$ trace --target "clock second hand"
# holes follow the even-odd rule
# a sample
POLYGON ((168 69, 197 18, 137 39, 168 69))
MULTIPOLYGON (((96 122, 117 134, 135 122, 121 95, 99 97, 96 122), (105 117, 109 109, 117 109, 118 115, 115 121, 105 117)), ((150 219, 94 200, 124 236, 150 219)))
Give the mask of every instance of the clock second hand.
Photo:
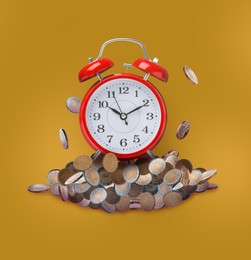
POLYGON ((121 114, 120 113, 120 118, 125 121, 125 124, 128 125, 128 123, 126 119, 127 119, 127 115, 124 113, 122 111, 117 100, 115 96, 115 91, 113 97, 114 98, 117 104, 121 114))

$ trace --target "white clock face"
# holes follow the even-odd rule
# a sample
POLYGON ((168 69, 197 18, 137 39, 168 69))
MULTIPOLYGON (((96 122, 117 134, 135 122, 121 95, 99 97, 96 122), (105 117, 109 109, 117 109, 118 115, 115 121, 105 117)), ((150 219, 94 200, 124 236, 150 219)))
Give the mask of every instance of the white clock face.
POLYGON ((112 152, 122 154, 127 154, 137 152, 150 144, 156 136, 160 127, 161 121, 161 112, 159 103, 153 92, 143 84, 136 80, 125 78, 109 80, 94 91, 87 104, 85 117, 89 132, 99 145, 112 152))

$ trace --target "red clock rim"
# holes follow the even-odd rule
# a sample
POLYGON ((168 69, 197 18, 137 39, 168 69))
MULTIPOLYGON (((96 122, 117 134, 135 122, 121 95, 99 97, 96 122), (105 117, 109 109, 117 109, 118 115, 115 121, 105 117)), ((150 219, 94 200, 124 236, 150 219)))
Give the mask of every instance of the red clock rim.
POLYGON ((103 153, 111 152, 96 142, 96 141, 92 136, 88 129, 85 115, 88 102, 93 93, 102 85, 105 83, 115 79, 126 78, 135 80, 143 84, 147 87, 153 92, 157 99, 159 103, 160 107, 160 126, 158 131, 156 135, 152 141, 146 146, 136 152, 124 154, 113 152, 119 159, 133 159, 141 156, 149 150, 153 149, 157 145, 161 139, 164 133, 166 126, 168 117, 166 108, 165 103, 161 95, 157 89, 148 81, 146 81, 142 78, 138 76, 133 74, 120 73, 112 75, 106 77, 101 81, 96 82, 87 92, 83 98, 80 109, 79 118, 80 126, 82 133, 86 140, 89 144, 94 150, 99 150, 103 153))

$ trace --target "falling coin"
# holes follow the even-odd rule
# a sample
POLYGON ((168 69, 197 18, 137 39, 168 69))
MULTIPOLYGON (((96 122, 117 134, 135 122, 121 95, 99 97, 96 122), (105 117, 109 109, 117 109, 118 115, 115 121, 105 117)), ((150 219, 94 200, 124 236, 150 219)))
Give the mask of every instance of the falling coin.
POLYGON ((182 201, 182 195, 180 193, 176 192, 171 191, 173 192, 169 192, 163 197, 163 201, 166 206, 171 207, 175 206, 181 203, 182 201))
POLYGON ((101 168, 98 170, 100 178, 100 184, 104 185, 105 186, 112 184, 111 174, 108 172, 102 167, 103 168, 101 168))
POLYGON ((79 113, 81 103, 80 99, 79 99, 76 97, 69 97, 66 102, 66 106, 69 111, 73 113, 79 113))
POLYGON ((80 172, 76 173, 66 180, 65 185, 68 185, 78 181, 83 175, 83 172, 80 172))
POLYGON ((176 184, 180 181, 181 177, 181 171, 178 169, 173 169, 169 171, 168 171, 164 177, 163 180, 166 184, 172 186, 170 185, 174 185, 176 184))
POLYGON ((131 183, 127 182, 124 182, 126 183, 120 185, 116 184, 115 186, 115 190, 116 194, 120 196, 124 196, 128 194, 131 188, 131 183))
POLYGON ((64 149, 68 149, 69 145, 67 135, 64 129, 60 128, 62 129, 59 129, 59 135, 60 141, 64 149))
POLYGON ((190 171, 188 172, 192 172, 193 168, 192 164, 189 160, 185 159, 182 159, 180 160, 176 163, 175 168, 180 169, 181 169, 182 166, 184 166, 190 171))
POLYGON ((95 169, 91 167, 90 169, 89 167, 89 169, 85 171, 85 178, 88 183, 93 186, 97 186, 100 182, 100 176, 98 172, 98 171, 95 170, 95 169))
POLYGON ((155 205, 155 201, 154 197, 151 193, 147 192, 145 192, 140 195, 140 204, 141 208, 145 211, 149 211, 153 210, 153 209, 155 205))
POLYGON ((34 185, 30 185, 28 188, 28 191, 36 193, 43 192, 47 191, 49 188, 50 187, 44 184, 33 184, 34 185))
POLYGON ((118 167, 118 160, 116 156, 112 153, 108 153, 103 157, 103 161, 102 161, 104 169, 109 172, 111 173, 115 171, 118 167))
POLYGON ((163 197, 159 192, 154 195, 155 203, 154 209, 160 209, 164 207, 163 197))
POLYGON ((125 212, 125 211, 129 210, 130 206, 130 198, 127 194, 127 196, 121 197, 120 201, 117 203, 116 204, 116 209, 121 212, 125 212))
POLYGON ((183 121, 179 126, 176 133, 176 137, 180 140, 185 138, 189 132, 190 130, 190 123, 187 121, 183 121))
POLYGON ((149 173, 145 175, 140 175, 137 181, 136 180, 136 184, 141 185, 146 185, 151 182, 152 178, 152 174, 150 173, 149 173))
POLYGON ((65 185, 65 183, 69 178, 75 174, 76 173, 72 172, 69 168, 65 168, 61 170, 60 171, 58 174, 58 180, 61 185, 65 185))
POLYGON ((198 80, 197 76, 196 75, 192 69, 187 66, 185 66, 184 65, 183 70, 186 76, 192 83, 197 85, 199 83, 198 80))
POLYGON ((120 196, 116 194, 114 187, 111 187, 107 189, 107 196, 106 201, 111 204, 115 204, 118 203, 121 197, 120 196))
POLYGON ((108 213, 112 213, 116 211, 116 208, 114 204, 111 204, 106 201, 103 201, 101 204, 103 209, 108 213))
POLYGON ((123 176, 124 180, 130 183, 136 182, 139 177, 139 169, 137 165, 130 165, 126 167, 123 172, 123 176))
POLYGON ((59 184, 58 178, 58 175, 60 171, 61 170, 55 169, 54 169, 50 171, 49 172, 47 176, 47 178, 48 182, 52 184, 53 186, 54 184, 57 185, 59 184))
POLYGON ((144 157, 137 159, 135 163, 139 168, 139 171, 140 175, 145 175, 149 173, 148 167, 149 163, 149 159, 145 157, 144 157))
POLYGON ((78 157, 73 161, 73 166, 77 169, 83 171, 84 171, 90 168, 92 164, 92 160, 90 156, 82 155, 78 157))
POLYGON ((162 172, 163 172, 166 166, 165 160, 161 158, 155 158, 157 159, 153 159, 150 163, 148 167, 148 168, 150 172, 151 173, 155 175, 157 175, 162 172))
POLYGON ((90 195, 90 201, 95 204, 97 204, 101 203, 106 199, 107 195, 107 193, 105 189, 103 188, 97 188, 93 190, 90 195))

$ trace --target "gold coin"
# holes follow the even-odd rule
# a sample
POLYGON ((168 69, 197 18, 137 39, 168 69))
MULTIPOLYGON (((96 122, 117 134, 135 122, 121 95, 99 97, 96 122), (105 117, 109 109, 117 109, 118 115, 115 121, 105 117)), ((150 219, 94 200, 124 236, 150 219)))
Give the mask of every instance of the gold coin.
POLYGON ((154 197, 151 193, 147 192, 145 192, 140 195, 140 204, 141 208, 145 211, 149 211, 153 210, 153 209, 155 205, 155 201, 154 197))
POLYGON ((181 177, 181 171, 178 169, 173 169, 169 171, 168 171, 164 177, 163 180, 167 185, 174 185, 178 183, 180 181, 181 177))
POLYGON ((181 170, 182 177, 181 178, 181 183, 184 185, 182 186, 187 186, 189 182, 189 177, 190 173, 188 169, 183 165, 182 165, 180 170, 181 170))
POLYGON ((148 168, 150 172, 151 173, 155 175, 157 175, 164 171, 164 170, 166 166, 165 160, 161 158, 155 158, 157 159, 153 159, 149 164, 148 168))
POLYGON ((93 186, 97 186, 100 182, 100 178, 99 174, 95 169, 91 167, 90 169, 89 167, 89 169, 85 171, 85 178, 88 183, 93 186))
POLYGON ((206 171, 207 170, 201 167, 197 167, 199 168, 195 168, 194 170, 198 170, 202 172, 202 173, 206 171))
POLYGON ((73 165, 76 169, 84 171, 90 168, 92 164, 92 160, 90 156, 84 155, 80 155, 82 156, 78 156, 73 162, 73 165))
POLYGON ((176 169, 181 169, 182 166, 185 166, 191 173, 193 169, 193 168, 192 164, 189 160, 185 159, 182 159, 178 161, 175 166, 176 169))
POLYGON ((174 166, 171 164, 167 162, 166 161, 166 166, 164 170, 159 174, 158 175, 159 177, 163 179, 166 173, 171 170, 174 169, 174 166))
POLYGON ((124 182, 126 183, 120 185, 116 184, 115 186, 115 190, 116 194, 120 196, 124 196, 128 194, 131 188, 131 183, 127 182, 124 182))
POLYGON ((76 173, 72 172, 69 168, 65 168, 61 170, 58 174, 58 180, 61 185, 65 185, 65 183, 69 178, 75 174, 76 173))
POLYGON ((115 171, 111 173, 111 178, 114 184, 122 184, 126 182, 123 176, 123 172, 124 168, 122 165, 119 165, 115 171))
POLYGON ((116 170, 118 167, 118 160, 116 156, 112 153, 107 153, 103 158, 102 162, 103 164, 104 169, 107 171, 112 173, 112 172, 116 171, 116 170))
POLYGON ((151 182, 152 178, 153 175, 150 173, 149 173, 145 175, 140 175, 137 181, 136 180, 136 184, 141 185, 146 185, 151 182))
POLYGON ((130 183, 136 182, 139 177, 139 169, 137 165, 136 165, 130 164, 132 165, 129 165, 125 168, 123 172, 123 176, 124 180, 130 183))
POLYGON ((108 172, 102 167, 103 168, 101 168, 98 170, 100 178, 100 184, 104 185, 105 186, 112 184, 111 174, 108 172))
POLYGON ((111 204, 115 204, 118 203, 121 197, 120 196, 116 194, 114 187, 111 187, 107 189, 107 196, 106 201, 111 204))
POLYGON ((120 201, 117 203, 116 204, 116 209, 121 212, 125 212, 125 211, 129 210, 130 206, 130 198, 127 194, 127 196, 121 197, 120 201))
POLYGON ((145 157, 144 157, 137 159, 135 163, 139 168, 139 174, 141 175, 145 175, 149 173, 148 167, 149 165, 149 159, 145 157))
POLYGON ((181 203, 182 201, 182 195, 180 193, 176 192, 172 192, 174 191, 166 193, 164 197, 163 196, 163 201, 166 206, 171 207, 175 206, 181 203))
POLYGON ((141 186, 135 183, 132 183, 131 185, 131 189, 129 193, 127 194, 132 197, 136 197, 140 195, 141 194, 143 190, 143 186, 141 186))
POLYGON ((167 193, 171 191, 170 185, 169 187, 164 181, 162 184, 158 185, 158 191, 162 197, 167 193))

